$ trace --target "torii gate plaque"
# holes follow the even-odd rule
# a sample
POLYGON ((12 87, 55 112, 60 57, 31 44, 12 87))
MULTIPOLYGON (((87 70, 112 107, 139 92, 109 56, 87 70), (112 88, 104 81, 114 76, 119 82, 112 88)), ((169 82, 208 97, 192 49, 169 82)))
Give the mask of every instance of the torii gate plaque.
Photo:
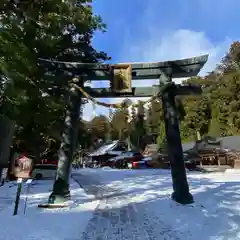
MULTIPOLYGON (((192 86, 188 86, 176 85, 172 82, 172 78, 192 77, 197 75, 208 59, 208 55, 196 57, 182 60, 150 63, 127 63, 131 70, 132 79, 135 80, 159 79, 165 85, 161 91, 164 113, 166 134, 168 145, 173 183, 173 190, 172 199, 182 204, 188 204, 193 202, 193 198, 189 191, 184 164, 183 155, 179 127, 179 118, 175 102, 175 95, 185 95, 193 93, 197 94, 201 94, 201 88, 192 86)), ((79 114, 81 95, 79 91, 73 88, 69 88, 69 97, 68 108, 62 142, 59 153, 59 161, 56 179, 54 184, 53 191, 49 198, 49 204, 62 203, 68 199, 70 195, 69 186, 70 167, 74 150, 76 143, 75 129, 79 114)), ((109 80, 111 77, 111 71, 109 71, 112 65, 106 64, 100 64, 63 62, 39 59, 44 67, 56 67, 64 72, 68 72, 73 76, 85 76, 89 80, 95 81, 104 80, 109 80)), ((136 89, 132 88, 132 92, 125 91, 116 93, 110 90, 108 94, 92 89, 93 93, 97 93, 97 97, 112 97, 137 96, 133 93, 136 89)), ((83 85, 82 80, 78 84, 83 85)))

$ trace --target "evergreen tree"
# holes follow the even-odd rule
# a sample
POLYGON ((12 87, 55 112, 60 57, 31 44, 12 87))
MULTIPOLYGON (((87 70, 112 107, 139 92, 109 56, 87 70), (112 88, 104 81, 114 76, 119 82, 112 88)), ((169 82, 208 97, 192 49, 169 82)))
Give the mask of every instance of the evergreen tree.
POLYGON ((56 137, 61 135, 66 104, 64 93, 69 79, 60 69, 42 67, 39 63, 40 58, 63 61, 86 62, 94 63, 106 59, 106 55, 102 52, 98 52, 92 47, 91 40, 94 33, 99 30, 105 30, 105 26, 102 22, 100 17, 94 15, 92 10, 91 1, 85 0, 76 5, 74 1, 49 0, 37 1, 14 1, 2 0, 0 11, 1 15, 0 24, 2 29, 0 33, 0 56, 1 88, 3 94, 14 100, 15 104, 8 102, 4 110, 4 114, 16 120, 17 125, 16 138, 24 140, 30 149, 39 149, 39 146, 43 145, 46 139, 53 138, 59 141, 56 137))

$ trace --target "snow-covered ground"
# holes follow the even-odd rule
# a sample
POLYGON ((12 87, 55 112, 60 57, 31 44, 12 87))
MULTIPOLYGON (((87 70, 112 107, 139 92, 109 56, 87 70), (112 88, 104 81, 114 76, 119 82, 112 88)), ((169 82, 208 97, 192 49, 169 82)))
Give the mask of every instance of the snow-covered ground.
MULTIPOLYGON (((153 225, 155 229, 161 229, 163 226, 177 234, 178 238, 162 238, 159 235, 152 239, 217 240, 235 240, 240 239, 240 172, 214 173, 206 173, 208 174, 188 172, 188 179, 191 192, 195 198, 195 203, 190 205, 184 206, 175 203, 170 198, 172 191, 172 184, 170 172, 166 170, 114 170, 106 168, 104 169, 89 169, 73 170, 74 177, 81 176, 79 179, 90 179, 94 182, 99 181, 105 187, 114 190, 117 197, 106 204, 113 210, 124 208, 126 211, 126 205, 131 205, 138 212, 144 211, 150 218, 148 224, 153 225), (162 224, 156 221, 157 218, 161 220, 162 224)), ((26 213, 23 213, 27 187, 24 184, 18 215, 13 217, 13 204, 16 192, 16 184, 11 186, 7 184, 0 188, 0 215, 1 219, 0 240, 36 240, 40 239, 53 240, 85 240, 83 233, 87 228, 96 208, 100 201, 95 200, 92 195, 87 195, 79 186, 76 182, 71 181, 72 196, 74 201, 69 208, 65 208, 60 210, 38 209, 37 205, 46 201, 51 191, 52 181, 40 181, 30 187, 30 192, 28 198, 26 213)), ((105 223, 110 218, 102 219, 98 224, 105 223)), ((144 235, 142 239, 148 239, 144 235)), ((96 238, 89 238, 93 240, 96 238)))
POLYGON ((71 185, 70 185, 73 201, 69 208, 57 209, 38 209, 38 204, 46 202, 51 191, 53 183, 51 179, 44 181, 39 181, 32 184, 29 188, 26 211, 24 215, 24 205, 26 198, 27 186, 25 183, 23 186, 19 208, 18 215, 13 216, 14 204, 17 188, 16 184, 10 183, 0 187, 0 217, 1 221, 0 234, 0 240, 44 240, 42 239, 51 240, 61 240, 80 239, 82 234, 93 214, 98 202, 94 197, 86 194, 75 181, 71 181, 71 185))
MULTIPOLYGON (((174 231, 177 232, 180 239, 205 240, 228 239, 240 239, 240 172, 212 173, 205 174, 189 172, 188 175, 190 190, 194 197, 195 203, 187 206, 183 206, 170 200, 170 196, 172 192, 172 182, 170 172, 163 170, 122 170, 122 171, 106 169, 102 170, 87 169, 85 170, 80 170, 81 174, 93 178, 97 176, 106 187, 117 190, 121 195, 125 195, 125 199, 124 204, 126 204, 126 196, 128 200, 128 204, 133 203, 138 211, 144 210, 148 212, 153 220, 156 216, 174 231)), ((116 209, 122 204, 116 201, 116 209)), ((161 226, 154 226, 157 228, 161 228, 161 226)), ((114 201, 111 206, 114 208, 114 201)))

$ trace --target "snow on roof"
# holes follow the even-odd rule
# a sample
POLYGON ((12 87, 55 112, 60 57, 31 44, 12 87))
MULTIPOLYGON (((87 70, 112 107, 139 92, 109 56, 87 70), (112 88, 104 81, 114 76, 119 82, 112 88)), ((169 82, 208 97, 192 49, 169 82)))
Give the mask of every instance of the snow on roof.
MULTIPOLYGON (((229 149, 240 150, 240 136, 230 136, 226 137, 223 137, 216 140, 221 140, 222 144, 222 148, 225 149, 229 149)), ((184 151, 186 151, 194 147, 195 143, 196 142, 188 142, 190 143, 186 143, 182 144, 183 150, 184 151)))
POLYGON ((121 151, 107 151, 108 154, 115 155, 122 155, 124 153, 121 151))
POLYGON ((114 160, 112 159, 116 160, 121 159, 128 157, 132 157, 133 156, 133 152, 124 152, 116 151, 112 151, 107 153, 114 153, 112 154, 116 153, 114 154, 118 155, 110 159, 114 160))
POLYGON ((152 157, 148 157, 150 156, 143 158, 143 161, 151 161, 152 159, 152 157))
POLYGON ((118 140, 114 141, 113 141, 109 143, 105 144, 95 151, 88 156, 96 156, 103 155, 109 151, 113 150, 117 144, 118 142, 118 140))

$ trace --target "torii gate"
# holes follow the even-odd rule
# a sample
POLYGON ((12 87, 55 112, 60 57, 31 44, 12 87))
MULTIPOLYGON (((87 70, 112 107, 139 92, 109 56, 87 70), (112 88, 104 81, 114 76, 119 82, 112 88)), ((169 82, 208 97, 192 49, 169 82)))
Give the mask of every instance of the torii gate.
MULTIPOLYGON (((118 75, 120 70, 128 79, 128 86, 117 88, 99 89, 92 89, 88 87, 84 88, 87 93, 96 98, 118 97, 148 97, 157 93, 161 97, 163 105, 166 134, 167 141, 171 166, 171 170, 173 185, 173 190, 172 199, 181 204, 188 204, 193 202, 193 198, 189 191, 183 157, 183 153, 180 135, 179 124, 179 118, 174 96, 180 95, 197 94, 201 94, 201 87, 188 85, 174 84, 172 78, 192 77, 197 75, 208 59, 208 55, 202 55, 202 56, 180 60, 172 61, 148 63, 133 63, 117 64, 113 65, 109 64, 99 64, 71 62, 63 62, 40 59, 41 63, 45 67, 57 68, 70 75, 75 79, 74 83, 79 85, 80 87, 84 87, 84 80, 98 81, 105 80, 113 81, 114 77, 118 75), (131 83, 131 79, 138 80, 159 79, 162 86, 160 90, 160 86, 132 88, 131 83), (79 77, 77 82, 76 77, 79 77)), ((69 185, 69 176, 71 163, 77 140, 76 131, 81 104, 82 93, 72 86, 68 90, 69 98, 68 107, 65 120, 65 125, 62 142, 59 153, 59 160, 56 179, 53 187, 53 191, 50 196, 48 205, 54 204, 58 207, 68 200, 70 196, 69 185)))

